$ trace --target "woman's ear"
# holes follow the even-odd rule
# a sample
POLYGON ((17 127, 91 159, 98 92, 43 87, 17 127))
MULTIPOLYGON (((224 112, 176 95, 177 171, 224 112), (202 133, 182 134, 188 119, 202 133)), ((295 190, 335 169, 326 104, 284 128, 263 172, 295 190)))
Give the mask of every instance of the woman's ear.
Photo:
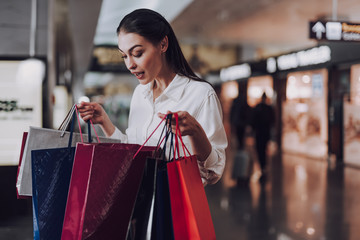
POLYGON ((161 52, 164 53, 167 51, 168 47, 168 37, 166 36, 161 40, 160 44, 161 52))

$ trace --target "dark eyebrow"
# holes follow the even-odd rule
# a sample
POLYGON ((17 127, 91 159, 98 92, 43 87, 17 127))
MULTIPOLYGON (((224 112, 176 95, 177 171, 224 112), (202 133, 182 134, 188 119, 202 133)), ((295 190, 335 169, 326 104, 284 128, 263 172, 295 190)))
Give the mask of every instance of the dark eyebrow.
MULTIPOLYGON (((132 52, 134 48, 138 47, 142 47, 142 45, 138 44, 133 46, 129 49, 130 54, 132 52)), ((118 49, 123 53, 124 53, 119 47, 118 49)))

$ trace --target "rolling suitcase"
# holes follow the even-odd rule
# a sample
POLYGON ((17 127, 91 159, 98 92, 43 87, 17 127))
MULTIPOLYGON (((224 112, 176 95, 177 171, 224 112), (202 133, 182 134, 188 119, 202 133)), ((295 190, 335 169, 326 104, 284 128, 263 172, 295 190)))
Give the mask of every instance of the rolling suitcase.
POLYGON ((235 155, 234 158, 234 162, 232 172, 232 178, 238 181, 249 181, 252 173, 253 167, 253 162, 250 155, 248 151, 244 150, 238 150, 235 155))

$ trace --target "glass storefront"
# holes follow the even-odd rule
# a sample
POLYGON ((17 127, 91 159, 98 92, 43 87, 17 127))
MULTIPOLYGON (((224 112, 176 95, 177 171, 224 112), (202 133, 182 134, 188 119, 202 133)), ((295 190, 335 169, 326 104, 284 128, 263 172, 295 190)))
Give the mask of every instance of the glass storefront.
POLYGON ((327 105, 327 92, 328 71, 324 69, 289 73, 287 77, 286 92, 286 99, 282 104, 282 152, 301 154, 308 157, 325 159, 328 152, 328 128, 327 105))
POLYGON ((350 92, 350 96, 344 99, 344 124, 343 128, 344 136, 344 163, 353 165, 360 166, 360 111, 360 63, 351 67, 350 92))

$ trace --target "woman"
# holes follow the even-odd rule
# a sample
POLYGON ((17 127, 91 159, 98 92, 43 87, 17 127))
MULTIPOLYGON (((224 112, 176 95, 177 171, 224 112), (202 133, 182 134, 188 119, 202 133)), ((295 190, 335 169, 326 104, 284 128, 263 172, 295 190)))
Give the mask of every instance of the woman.
MULTIPOLYGON (((87 103, 83 102, 79 104, 79 111, 84 121, 92 120, 93 123, 99 124, 106 135, 112 138, 119 138, 125 143, 133 143, 142 144, 153 131, 166 113, 177 112, 179 119, 179 128, 185 144, 192 154, 197 155, 201 176, 204 184, 213 184, 219 180, 223 172, 225 164, 225 149, 227 145, 227 140, 222 121, 222 111, 218 98, 210 84, 196 76, 189 66, 183 55, 175 35, 169 23, 159 13, 146 9, 138 9, 125 16, 117 28, 118 46, 127 68, 141 82, 134 91, 130 105, 129 124, 125 134, 116 128, 112 123, 102 107, 96 103, 87 103)), ((151 138, 148 145, 156 145, 162 131, 157 131, 151 138)))

